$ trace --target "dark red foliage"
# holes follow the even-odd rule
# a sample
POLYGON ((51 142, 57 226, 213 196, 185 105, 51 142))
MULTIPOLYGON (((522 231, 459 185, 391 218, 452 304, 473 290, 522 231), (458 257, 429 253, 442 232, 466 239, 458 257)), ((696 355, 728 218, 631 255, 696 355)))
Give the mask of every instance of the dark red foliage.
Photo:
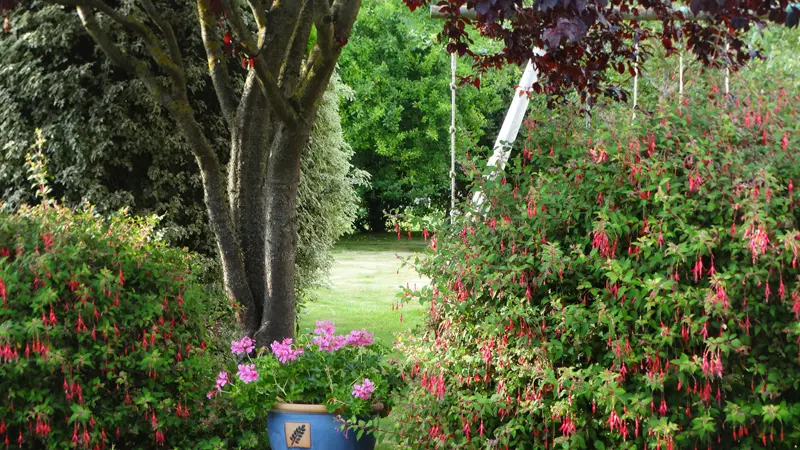
MULTIPOLYGON (((789 6, 788 0, 773 1, 745 0, 722 2, 715 0, 691 0, 689 8, 695 16, 705 16, 708 20, 696 21, 683 20, 684 15, 672 9, 672 2, 667 0, 536 0, 532 3, 519 0, 444 0, 436 3, 425 0, 404 0, 411 10, 431 4, 439 5, 447 16, 440 37, 448 42, 447 51, 473 57, 476 79, 478 73, 507 64, 525 64, 530 58, 540 72, 540 82, 533 88, 538 92, 557 94, 573 89, 583 93, 608 95, 619 98, 619 92, 607 84, 604 75, 608 69, 632 73, 636 52, 636 43, 648 37, 659 43, 671 54, 683 46, 707 66, 729 61, 733 68, 760 54, 744 42, 743 34, 753 26, 770 22, 796 26, 800 18, 800 8, 789 6), (505 44, 501 51, 484 53, 471 48, 475 32, 505 44), (643 27, 641 22, 630 19, 632 11, 651 10, 662 27, 643 27), (462 6, 477 11, 477 19, 471 23, 459 13, 462 6), (534 53, 535 47, 545 50, 544 54, 534 53)), ((648 50, 639 47, 638 58, 645 58, 648 50)))

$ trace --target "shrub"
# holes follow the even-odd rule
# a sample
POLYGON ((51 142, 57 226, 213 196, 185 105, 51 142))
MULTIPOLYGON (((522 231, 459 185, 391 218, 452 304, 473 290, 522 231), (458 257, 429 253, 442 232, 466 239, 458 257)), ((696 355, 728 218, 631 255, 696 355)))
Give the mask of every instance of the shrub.
POLYGON ((414 447, 619 449, 728 448, 783 448, 800 443, 800 393, 797 376, 800 356, 799 207, 794 189, 800 178, 797 93, 778 89, 724 100, 715 86, 681 105, 665 104, 652 113, 642 112, 632 126, 628 108, 595 112, 599 128, 586 133, 582 118, 561 108, 539 121, 527 120, 529 138, 524 148, 495 181, 476 180, 487 196, 485 216, 475 213, 457 218, 434 237, 427 257, 418 261, 420 271, 432 279, 431 287, 404 295, 431 303, 426 332, 405 342, 409 363, 404 375, 411 382, 398 427, 401 442, 414 447))
POLYGON ((144 448, 185 446, 204 425, 203 390, 198 388, 214 377, 213 359, 207 354, 204 322, 209 304, 202 285, 196 282, 190 270, 190 254, 168 247, 152 235, 153 219, 133 219, 121 213, 104 220, 89 208, 76 212, 48 203, 35 207, 23 207, 14 213, 0 212, 0 415, 0 443, 23 448, 144 448))

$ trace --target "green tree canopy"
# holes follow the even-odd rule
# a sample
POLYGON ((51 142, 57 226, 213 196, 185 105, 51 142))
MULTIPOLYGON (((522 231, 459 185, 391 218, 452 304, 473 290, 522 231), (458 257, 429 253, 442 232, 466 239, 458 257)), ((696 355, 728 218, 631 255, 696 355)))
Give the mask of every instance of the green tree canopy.
MULTIPOLYGON (((400 3, 388 0, 380 0, 364 4, 355 26, 353 40, 342 52, 340 67, 343 80, 355 90, 354 99, 343 105, 343 123, 347 140, 355 148, 355 165, 372 175, 371 187, 360 190, 368 210, 367 221, 372 229, 382 229, 384 223, 383 210, 409 205, 417 198, 430 198, 435 206, 445 207, 449 201, 450 58, 437 37, 437 24, 432 22, 425 11, 410 12, 400 3)), ((480 91, 468 86, 459 87, 457 97, 457 126, 459 135, 466 133, 486 144, 492 143, 510 99, 515 81, 513 67, 483 77, 480 91)), ((462 60, 458 72, 461 76, 470 72, 470 66, 462 60)))

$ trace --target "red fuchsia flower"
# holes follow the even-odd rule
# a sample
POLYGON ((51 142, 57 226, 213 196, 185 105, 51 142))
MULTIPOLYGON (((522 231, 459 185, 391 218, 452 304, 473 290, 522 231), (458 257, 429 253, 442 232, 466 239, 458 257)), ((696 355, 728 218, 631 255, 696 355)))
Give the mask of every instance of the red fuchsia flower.
POLYGON ((767 249, 770 241, 768 236, 763 227, 760 226, 754 230, 752 225, 745 233, 744 238, 750 238, 749 245, 752 255, 752 263, 755 264, 758 256, 766 254, 767 249))
POLYGON ((690 174, 689 179, 689 188, 690 192, 695 192, 699 191, 700 186, 704 183, 704 180, 699 174, 695 173, 694 175, 690 174))
POLYGON ((254 364, 245 365, 241 363, 238 367, 238 371, 237 375, 241 381, 247 384, 254 381, 258 380, 258 374, 256 370, 254 364))
POLYGON ((622 428, 622 422, 615 410, 612 410, 609 417, 607 421, 607 423, 612 431, 618 428, 622 428))
POLYGON ((375 385, 372 381, 365 377, 361 383, 357 383, 353 385, 352 396, 365 400, 369 399, 374 391, 375 385))
POLYGON ((231 346, 231 352, 234 354, 248 354, 255 349, 255 342, 249 337, 245 336, 238 341, 232 341, 231 346))
POLYGON ((284 338, 281 342, 275 341, 271 344, 271 349, 281 364, 285 364, 288 362, 297 360, 298 356, 304 352, 302 348, 294 349, 292 347, 293 339, 289 338, 284 338))
POLYGON ((793 300, 792 310, 795 314, 796 320, 800 318, 800 295, 796 292, 795 291, 792 295, 792 302, 793 300))
POLYGON ((164 446, 165 442, 165 438, 163 433, 159 430, 158 429, 155 433, 155 439, 158 446, 164 446))
POLYGON ((597 148, 593 148, 589 150, 590 157, 593 163, 598 164, 608 161, 608 154, 605 149, 601 148, 598 150, 597 148))
POLYGON ((704 267, 703 268, 702 258, 698 257, 697 261, 695 265, 692 270, 694 277, 695 282, 698 282, 699 280, 702 276, 704 267))
POLYGON ((788 139, 787 134, 788 133, 784 132, 781 139, 781 147, 784 152, 787 150, 788 146, 788 139))
POLYGON ((707 339, 708 335, 708 327, 707 329, 708 323, 704 323, 703 327, 700 332, 697 333, 702 335, 704 340, 707 339))
POLYGON ((665 416, 667 414, 668 410, 667 404, 665 400, 663 398, 659 407, 659 413, 661 416, 665 416))
MULTIPOLYGON (((565 416, 561 426, 559 429, 564 436, 570 436, 576 432, 576 426, 572 421, 569 416, 565 416)), ((481 422, 481 427, 483 425, 481 422)))
POLYGON ((721 302, 727 311, 729 305, 727 293, 725 289, 725 283, 715 277, 712 281, 712 286, 715 290, 715 294, 714 298, 716 302, 721 302))
POLYGON ((600 256, 604 258, 610 256, 611 252, 608 236, 605 231, 604 227, 599 224, 592 233, 593 234, 592 245, 593 248, 599 249, 600 256))
POLYGON ((4 307, 7 307, 7 296, 6 287, 4 282, 2 278, 0 278, 0 297, 2 297, 3 301, 4 307))

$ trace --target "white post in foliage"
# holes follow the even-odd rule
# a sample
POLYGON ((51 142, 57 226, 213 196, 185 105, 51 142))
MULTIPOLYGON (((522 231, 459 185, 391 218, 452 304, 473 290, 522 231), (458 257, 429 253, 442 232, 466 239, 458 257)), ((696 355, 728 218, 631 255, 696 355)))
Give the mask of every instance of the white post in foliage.
POLYGON ((451 81, 450 85, 451 93, 451 122, 450 131, 451 149, 450 174, 451 190, 451 215, 454 214, 456 206, 456 174, 455 170, 456 152, 456 78, 457 58, 456 53, 451 53, 451 81))
POLYGON ((634 74, 633 97, 633 103, 632 122, 635 121, 636 115, 636 110, 638 103, 638 81, 639 77, 638 48, 638 43, 634 43, 634 74))
MULTIPOLYGON (((526 114, 529 101, 529 94, 533 84, 538 81, 538 72, 529 60, 515 91, 513 98, 495 142, 492 155, 487 162, 487 167, 495 167, 502 170, 510 155, 512 147, 526 114)), ((473 197, 473 201, 478 208, 482 204, 484 197, 478 190, 473 197)), ((496 175, 497 171, 493 170, 491 175, 492 179, 496 175)), ((535 49, 537 53, 543 54, 543 50, 535 49)))
POLYGON ((725 77, 724 84, 725 94, 726 98, 730 95, 729 83, 730 70, 729 68, 730 64, 728 64, 728 60, 729 44, 726 43, 725 49, 726 57, 725 77))

